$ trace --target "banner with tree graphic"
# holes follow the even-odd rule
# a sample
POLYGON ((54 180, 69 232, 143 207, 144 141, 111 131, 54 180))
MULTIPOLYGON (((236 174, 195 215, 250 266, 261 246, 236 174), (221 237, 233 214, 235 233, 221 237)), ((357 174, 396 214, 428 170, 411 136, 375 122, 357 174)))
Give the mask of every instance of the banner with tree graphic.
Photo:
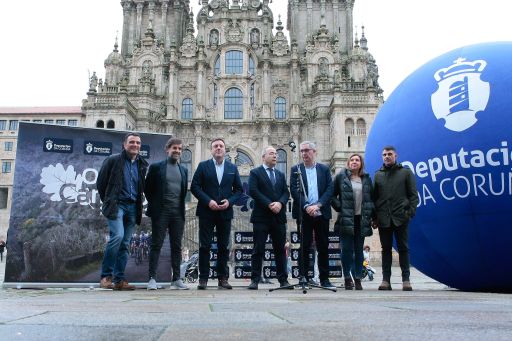
MULTIPOLYGON (((107 219, 101 215, 101 202, 96 187, 96 180, 103 161, 107 156, 121 152, 123 139, 126 132, 101 129, 91 129, 20 122, 18 137, 10 222, 8 234, 9 255, 6 266, 5 283, 95 283, 99 281, 99 269, 108 236, 107 219)), ((141 226, 137 227, 130 259, 126 271, 131 281, 146 282, 148 267, 146 258, 149 249, 148 240, 151 227, 149 218, 144 217, 141 226)), ((141 155, 151 163, 165 158, 164 146, 169 136, 156 134, 142 133, 141 155)), ((168 280, 164 275, 170 273, 169 269, 159 269, 163 281, 168 280)))

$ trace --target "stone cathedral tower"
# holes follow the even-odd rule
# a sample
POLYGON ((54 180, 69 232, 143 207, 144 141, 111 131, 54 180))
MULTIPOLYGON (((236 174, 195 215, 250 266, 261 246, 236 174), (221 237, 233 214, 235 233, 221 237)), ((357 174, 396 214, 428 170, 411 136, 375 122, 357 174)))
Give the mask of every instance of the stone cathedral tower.
POLYGON ((223 137, 226 141, 229 156, 239 167, 242 176, 246 176, 251 168, 259 164, 261 148, 270 144, 276 147, 280 155, 279 167, 286 173, 294 160, 287 141, 317 141, 319 161, 329 164, 334 172, 339 170, 350 153, 364 151, 367 133, 383 100, 378 82, 378 71, 375 61, 369 51, 363 30, 359 39, 353 31, 352 12, 355 0, 288 0, 287 36, 281 18, 275 18, 269 6, 269 0, 198 0, 202 7, 195 17, 189 7, 189 0, 121 0, 124 18, 120 51, 117 40, 105 63, 105 77, 101 80, 94 74, 83 106, 87 126, 169 133, 184 139, 185 145, 182 161, 193 171, 198 162, 209 157, 209 140, 214 137, 223 137))

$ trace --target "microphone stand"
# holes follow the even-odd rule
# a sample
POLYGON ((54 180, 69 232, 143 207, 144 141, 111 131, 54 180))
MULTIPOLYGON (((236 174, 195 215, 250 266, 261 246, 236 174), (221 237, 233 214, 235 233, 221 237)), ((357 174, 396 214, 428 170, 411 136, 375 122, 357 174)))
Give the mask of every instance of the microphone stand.
POLYGON ((303 294, 307 293, 308 289, 312 289, 313 287, 336 292, 337 288, 329 288, 308 282, 305 275, 307 270, 304 269, 305 265, 303 261, 304 257, 303 257, 305 250, 304 240, 303 215, 303 207, 305 203, 305 194, 306 192, 299 161, 299 151, 295 151, 297 146, 292 140, 288 144, 290 147, 293 154, 294 162, 298 171, 294 172, 297 176, 297 184, 299 195, 299 207, 297 221, 297 225, 300 238, 299 259, 299 271, 300 275, 298 284, 269 289, 269 293, 275 290, 287 289, 291 287, 297 287, 302 290, 303 294))

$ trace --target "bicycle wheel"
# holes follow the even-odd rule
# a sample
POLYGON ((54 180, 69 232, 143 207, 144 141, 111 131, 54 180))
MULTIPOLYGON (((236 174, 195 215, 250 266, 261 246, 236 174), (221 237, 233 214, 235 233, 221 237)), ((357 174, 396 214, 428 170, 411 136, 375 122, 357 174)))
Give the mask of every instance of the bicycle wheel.
POLYGON ((142 252, 140 248, 137 248, 136 253, 135 260, 135 264, 138 265, 142 263, 142 252))
POLYGON ((364 267, 363 266, 362 273, 362 279, 366 278, 366 277, 368 274, 368 270, 364 267))

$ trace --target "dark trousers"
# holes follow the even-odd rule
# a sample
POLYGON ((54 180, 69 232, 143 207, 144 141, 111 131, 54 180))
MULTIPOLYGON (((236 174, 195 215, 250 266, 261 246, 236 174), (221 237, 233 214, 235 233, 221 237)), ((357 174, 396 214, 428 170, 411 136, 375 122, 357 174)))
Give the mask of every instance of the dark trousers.
POLYGON ((353 275, 357 279, 362 279, 362 270, 364 258, 363 253, 364 238, 361 234, 361 228, 360 226, 361 216, 357 214, 354 218, 354 235, 347 235, 343 234, 341 237, 342 261, 343 273, 345 278, 348 279, 353 275))
POLYGON ((231 229, 231 219, 223 219, 219 214, 214 218, 199 218, 199 278, 202 280, 208 280, 210 269, 210 251, 215 226, 217 234, 217 247, 218 247, 216 268, 218 279, 229 279, 229 269, 227 264, 229 256, 229 244, 231 229))
POLYGON ((152 238, 149 259, 149 277, 156 278, 156 273, 158 266, 161 249, 167 232, 169 232, 171 259, 171 273, 172 281, 177 281, 180 277, 180 268, 182 257, 182 242, 184 230, 184 220, 178 210, 162 210, 158 219, 152 219, 152 238))
POLYGON ((382 247, 382 262, 383 280, 389 282, 391 276, 392 254, 393 234, 396 241, 399 258, 399 262, 402 273, 402 281, 409 281, 410 275, 410 263, 408 243, 408 224, 399 226, 383 227, 379 227, 379 234, 382 247))
POLYGON ((284 250, 286 238, 286 224, 279 223, 253 223, 253 240, 254 244, 251 262, 251 266, 252 270, 251 279, 253 281, 259 282, 262 270, 262 261, 265 251, 265 247, 268 233, 271 237, 275 258, 277 277, 280 283, 286 281, 288 276, 286 269, 286 255, 284 250))
POLYGON ((329 221, 324 219, 321 217, 312 217, 304 213, 302 228, 303 230, 302 235, 303 241, 302 246, 303 248, 299 267, 301 271, 301 275, 309 279, 307 275, 310 264, 309 261, 309 253, 313 237, 313 231, 315 235, 316 248, 318 253, 318 265, 320 281, 328 280, 329 276, 328 249, 328 243, 329 221))

